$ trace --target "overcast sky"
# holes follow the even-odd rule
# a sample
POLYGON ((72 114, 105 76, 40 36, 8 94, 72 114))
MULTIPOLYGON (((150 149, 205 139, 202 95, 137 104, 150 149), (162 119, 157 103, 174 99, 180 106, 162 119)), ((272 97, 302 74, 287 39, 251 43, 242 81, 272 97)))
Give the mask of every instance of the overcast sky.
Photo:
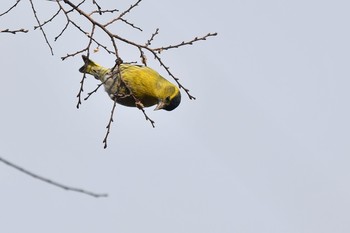
MULTIPOLYGON (((350 34, 350 1, 300 0, 287 1, 275 0, 160 1, 145 0, 125 18, 145 30, 141 33, 124 25, 112 27, 116 33, 141 43, 145 42, 157 27, 161 32, 154 42, 155 46, 167 45, 218 31, 218 36, 190 46, 162 53, 163 59, 173 72, 198 100, 189 100, 184 92, 181 105, 172 112, 145 110, 156 123, 154 130, 139 110, 117 105, 107 150, 102 143, 113 103, 102 90, 83 103, 79 110, 75 108, 81 75, 78 71, 82 64, 80 56, 61 61, 60 57, 86 47, 87 41, 71 26, 63 38, 52 44, 55 56, 51 56, 40 31, 32 29, 35 21, 28 2, 24 1, 10 15, 0 18, 0 29, 26 27, 31 31, 26 34, 0 34, 1 81, 0 156, 41 175, 64 184, 100 193, 108 193, 110 197, 97 199, 86 195, 66 191, 34 179, 0 163, 0 231, 8 233, 28 232, 45 233, 80 232, 165 233, 234 233, 341 233, 350 232, 349 142, 350 34)), ((57 10, 55 2, 35 1, 41 21, 48 18, 57 10)), ((65 24, 63 16, 46 27, 48 37, 51 42, 65 24)), ((138 51, 120 43, 120 55, 126 61, 139 61, 138 51)), ((108 67, 113 66, 114 57, 101 52, 91 55, 92 59, 108 67)), ((122 10, 128 7, 133 1, 109 1, 110 6, 122 10)), ((165 71, 148 55, 149 65, 170 80, 165 71)), ((85 94, 96 87, 97 81, 90 76, 85 85, 85 94)), ((12 0, 0 7, 1 12, 16 1, 12 0)))

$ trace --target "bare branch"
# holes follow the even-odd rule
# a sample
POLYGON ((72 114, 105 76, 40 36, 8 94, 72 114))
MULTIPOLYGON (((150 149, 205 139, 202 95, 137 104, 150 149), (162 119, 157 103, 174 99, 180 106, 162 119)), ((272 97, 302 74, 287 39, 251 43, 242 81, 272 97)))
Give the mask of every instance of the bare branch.
POLYGON ((67 54, 67 55, 60 58, 63 60, 64 60, 68 58, 69 57, 73 57, 77 55, 86 51, 87 51, 87 48, 84 48, 84 49, 77 51, 71 54, 67 54))
MULTIPOLYGON (((64 2, 70 6, 81 15, 82 15, 87 19, 95 26, 99 27, 103 31, 110 37, 114 50, 114 54, 115 54, 117 58, 119 58, 118 51, 118 49, 112 33, 106 29, 103 25, 94 20, 86 13, 75 5, 69 1, 68 0, 64 0, 64 2)), ((75 24, 76 27, 80 28, 79 26, 75 24)), ((74 22, 72 21, 71 21, 72 23, 74 22)), ((94 42, 96 42, 95 39, 94 42)))
POLYGON ((148 116, 145 111, 143 107, 142 107, 140 108, 139 108, 143 113, 145 117, 146 121, 150 121, 151 124, 154 129, 155 127, 155 121, 154 121, 150 118, 148 116))
POLYGON ((111 10, 99 10, 93 11, 88 15, 90 16, 97 13, 99 14, 102 13, 100 14, 108 13, 112 13, 120 11, 117 9, 113 9, 111 10))
POLYGON ((135 4, 131 5, 128 9, 121 13, 120 15, 109 22, 103 25, 105 27, 106 27, 119 20, 123 18, 122 17, 128 13, 139 4, 142 0, 138 0, 135 4))
POLYGON ((69 17, 68 18, 68 13, 62 6, 58 1, 57 3, 59 7, 59 11, 63 11, 66 18, 66 23, 65 25, 59 34, 55 37, 54 41, 56 41, 61 37, 68 27, 71 21, 69 17))
MULTIPOLYGON (((110 50, 110 48, 109 50, 107 46, 106 46, 101 43, 100 43, 87 32, 86 32, 79 27, 74 21, 70 21, 72 24, 73 25, 86 36, 100 47, 102 47, 106 52, 110 54, 114 54, 115 56, 115 51, 110 50)), ((90 47, 87 47, 87 50, 90 51, 90 47)))
POLYGON ((36 30, 38 28, 42 27, 48 23, 50 23, 58 14, 59 16, 59 12, 60 13, 62 9, 60 7, 57 12, 50 18, 46 21, 40 25, 36 26, 34 26, 34 30, 36 30))
POLYGON ((78 102, 76 106, 78 108, 78 110, 81 104, 81 95, 84 90, 83 91, 84 82, 86 78, 86 73, 84 73, 82 78, 80 82, 80 88, 78 94, 77 93, 78 102))
POLYGON ((153 54, 155 58, 160 64, 167 72, 176 82, 178 84, 179 88, 183 89, 191 100, 195 100, 196 98, 189 93, 189 89, 185 88, 179 81, 179 79, 174 76, 170 70, 170 68, 165 65, 161 59, 157 54, 156 52, 152 51, 151 51, 153 54))
MULTIPOLYGON (((76 7, 77 8, 78 8, 87 0, 85 0, 81 1, 77 6, 76 4, 75 8, 70 9, 72 10, 66 11, 66 14, 68 14, 74 11, 76 7)), ((66 3, 69 1, 64 1, 66 3)))
POLYGON ((137 6, 138 6, 138 4, 143 0, 139 0, 134 4, 132 5, 126 10, 119 15, 119 18, 121 18, 128 13, 134 8, 137 6))
POLYGON ((146 67, 147 65, 147 58, 145 54, 141 48, 139 48, 141 61, 146 67))
POLYGON ((21 0, 17 0, 15 4, 10 7, 9 9, 4 12, 0 14, 0 17, 6 14, 16 7, 19 3, 21 0))
POLYGON ((1 157, 0 156, 0 161, 9 166, 21 172, 34 178, 42 181, 55 186, 63 189, 67 191, 72 191, 81 193, 94 197, 98 198, 99 197, 106 197, 109 195, 107 194, 99 194, 92 192, 84 190, 85 189, 77 188, 73 187, 62 184, 44 177, 31 172, 13 163, 8 161, 1 157))
POLYGON ((13 30, 7 29, 1 30, 0 33, 10 33, 15 34, 20 32, 25 33, 29 32, 28 31, 28 30, 22 28, 22 29, 13 30))
MULTIPOLYGON (((12 30, 8 29, 1 30, 0 33, 10 33, 14 34, 22 32, 20 33, 26 33, 29 31, 26 29, 21 28, 21 29, 12 30)), ((1 17, 5 15, 15 8, 19 4, 21 0, 17 0, 15 4, 10 7, 9 9, 4 12, 0 14, 0 18, 1 17)))
POLYGON ((172 49, 181 47, 187 45, 191 45, 195 42, 202 40, 206 40, 209 37, 217 36, 217 33, 208 33, 208 34, 202 37, 195 37, 195 38, 191 40, 186 42, 184 41, 180 43, 179 44, 166 46, 167 47, 154 48, 153 51, 162 52, 162 51, 172 49))
POLYGON ((107 131, 105 137, 103 141, 104 145, 104 149, 108 148, 107 147, 107 140, 110 132, 112 121, 113 123, 113 117, 117 102, 116 98, 115 100, 114 98, 113 105, 110 116, 109 121, 107 127, 106 125, 107 131))
POLYGON ((96 93, 99 88, 104 85, 109 78, 108 78, 103 82, 102 82, 99 84, 97 86, 94 90, 88 93, 87 97, 84 98, 85 101, 89 99, 92 94, 96 93))
POLYGON ((49 46, 50 50, 52 55, 54 55, 53 50, 47 38, 45 31, 44 31, 42 26, 41 25, 40 20, 38 18, 37 13, 34 7, 33 0, 29 0, 31 5, 34 16, 36 20, 43 35, 47 45, 49 46))
POLYGON ((98 9, 97 11, 101 16, 103 12, 102 13, 101 8, 98 3, 94 0, 92 0, 93 4, 96 5, 97 9, 98 9))
POLYGON ((159 34, 159 29, 158 27, 154 33, 153 33, 151 37, 147 42, 145 45, 146 47, 150 46, 152 41, 154 40, 155 36, 159 34))
POLYGON ((58 37, 59 39, 68 27, 69 25, 69 21, 67 21, 64 27, 59 34, 55 37, 54 41, 57 41, 58 39, 58 37))
MULTIPOLYGON (((86 72, 85 74, 84 72, 83 77, 80 83, 81 83, 81 86, 77 96, 78 98, 78 102, 76 107, 79 108, 79 107, 81 103, 81 95, 83 91, 84 80, 86 79, 86 72)), ((86 49, 87 51, 87 57, 89 57, 89 49, 91 45, 92 41, 92 39, 91 39, 90 38, 88 45, 86 49)), ((93 25, 91 32, 91 38, 94 38, 93 37, 95 30, 95 25, 93 25)))
POLYGON ((140 28, 136 26, 132 23, 131 23, 126 20, 122 18, 120 18, 120 20, 132 27, 142 32, 143 30, 140 28))

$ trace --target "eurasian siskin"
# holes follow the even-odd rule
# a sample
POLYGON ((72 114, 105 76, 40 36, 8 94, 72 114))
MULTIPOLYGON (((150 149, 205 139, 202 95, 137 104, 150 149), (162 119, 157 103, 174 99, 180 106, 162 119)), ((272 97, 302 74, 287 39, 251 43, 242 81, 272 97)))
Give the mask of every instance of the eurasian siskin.
POLYGON ((155 110, 163 109, 169 111, 174 109, 181 103, 181 94, 179 88, 164 78, 154 70, 148 67, 144 66, 123 63, 119 65, 119 69, 112 70, 112 69, 103 67, 92 61, 83 55, 82 57, 85 63, 84 66, 79 69, 80 72, 92 75, 103 83, 106 91, 113 100, 122 105, 133 107, 149 107, 157 104, 155 110))

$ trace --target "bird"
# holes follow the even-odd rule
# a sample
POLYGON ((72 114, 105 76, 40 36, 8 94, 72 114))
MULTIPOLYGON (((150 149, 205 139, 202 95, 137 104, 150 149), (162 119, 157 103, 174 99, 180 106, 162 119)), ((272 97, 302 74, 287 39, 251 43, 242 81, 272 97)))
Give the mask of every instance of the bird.
POLYGON ((113 69, 104 67, 91 60, 86 56, 82 54, 82 58, 85 64, 78 70, 82 73, 86 73, 91 75, 102 82, 106 91, 112 100, 116 101, 117 103, 125 106, 142 108, 145 107, 150 107, 156 105, 154 110, 158 110, 162 109, 167 111, 171 111, 178 107, 181 101, 181 94, 178 87, 164 78, 156 71, 146 66, 124 63, 119 64, 119 68, 113 69))

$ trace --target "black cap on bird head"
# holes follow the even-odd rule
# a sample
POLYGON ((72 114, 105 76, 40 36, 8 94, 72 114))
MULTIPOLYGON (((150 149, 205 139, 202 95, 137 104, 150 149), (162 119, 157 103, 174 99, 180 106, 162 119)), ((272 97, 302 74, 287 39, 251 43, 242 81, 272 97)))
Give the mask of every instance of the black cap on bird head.
POLYGON ((155 109, 156 110, 165 109, 163 110, 171 111, 178 107, 181 101, 181 94, 179 90, 178 92, 171 100, 170 97, 168 97, 163 101, 159 102, 159 103, 155 109))

